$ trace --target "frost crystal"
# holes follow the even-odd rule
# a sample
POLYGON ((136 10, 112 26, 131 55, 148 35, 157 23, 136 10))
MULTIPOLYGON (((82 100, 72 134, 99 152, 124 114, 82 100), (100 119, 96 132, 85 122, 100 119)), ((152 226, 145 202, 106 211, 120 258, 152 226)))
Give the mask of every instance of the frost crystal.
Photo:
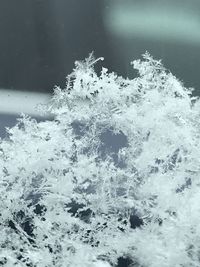
POLYGON ((200 169, 200 123, 199 100, 191 96, 192 90, 186 88, 156 60, 146 53, 141 60, 137 60, 132 63, 140 76, 131 80, 120 77, 104 68, 98 76, 95 72, 94 65, 97 61, 91 54, 84 62, 76 62, 74 71, 68 76, 65 89, 56 88, 47 110, 54 115, 54 120, 40 123, 24 115, 15 127, 8 130, 9 138, 0 142, 0 266, 61 267, 76 267, 115 266, 126 257, 131 266, 152 267, 195 267, 199 266, 200 250, 200 209, 199 205, 200 197, 199 179, 200 169))

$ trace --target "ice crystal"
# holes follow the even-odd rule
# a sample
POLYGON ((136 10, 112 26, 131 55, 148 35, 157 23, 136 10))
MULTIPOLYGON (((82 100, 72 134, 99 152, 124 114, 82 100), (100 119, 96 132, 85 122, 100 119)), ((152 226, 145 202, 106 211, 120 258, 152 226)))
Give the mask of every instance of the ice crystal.
POLYGON ((141 60, 132 61, 133 67, 138 70, 138 77, 131 80, 120 77, 104 68, 98 76, 93 65, 98 61, 91 55, 84 62, 76 62, 75 69, 67 78, 67 83, 64 89, 56 87, 51 101, 45 109, 55 117, 52 121, 38 122, 24 115, 19 120, 16 126, 8 130, 9 138, 0 142, 0 266, 61 267, 74 267, 115 266, 126 258, 130 266, 167 267, 199 267, 200 247, 200 210, 199 206, 200 196, 199 180, 200 168, 200 123, 199 100, 191 96, 192 90, 184 87, 162 64, 146 53, 141 60))

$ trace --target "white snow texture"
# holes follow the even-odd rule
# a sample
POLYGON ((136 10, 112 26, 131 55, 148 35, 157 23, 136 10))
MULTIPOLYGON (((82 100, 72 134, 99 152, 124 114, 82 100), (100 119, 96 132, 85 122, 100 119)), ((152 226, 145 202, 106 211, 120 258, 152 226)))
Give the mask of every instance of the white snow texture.
POLYGON ((0 265, 10 267, 16 266, 43 267, 79 267, 116 266, 119 258, 129 258, 130 266, 153 267, 200 267, 200 142, 200 103, 198 98, 192 96, 192 89, 188 89, 167 70, 163 67, 161 62, 152 58, 147 52, 142 59, 133 61, 133 66, 138 72, 138 77, 131 79, 125 79, 103 68, 99 75, 95 71, 95 65, 98 61, 91 54, 84 62, 76 62, 74 71, 68 76, 65 88, 56 87, 52 99, 45 109, 54 116, 53 120, 39 122, 24 115, 19 120, 16 126, 8 130, 8 138, 0 141, 0 265))

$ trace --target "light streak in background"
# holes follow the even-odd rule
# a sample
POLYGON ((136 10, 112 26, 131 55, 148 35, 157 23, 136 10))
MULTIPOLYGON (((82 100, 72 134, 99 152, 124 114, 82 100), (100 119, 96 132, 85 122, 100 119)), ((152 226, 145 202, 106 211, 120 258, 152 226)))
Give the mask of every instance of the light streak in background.
POLYGON ((113 4, 112 8, 109 9, 105 14, 105 24, 110 33, 114 34, 116 36, 124 38, 130 38, 137 37, 147 39, 161 40, 166 41, 166 40, 194 45, 200 45, 200 14, 194 11, 181 10, 174 6, 158 6, 142 5, 138 6, 130 5, 125 5, 113 4))
POLYGON ((41 115, 37 107, 40 104, 45 104, 49 101, 50 97, 50 94, 21 91, 14 90, 0 89, 0 113, 2 114, 6 114, 19 115, 22 113, 32 116, 37 116, 41 115))

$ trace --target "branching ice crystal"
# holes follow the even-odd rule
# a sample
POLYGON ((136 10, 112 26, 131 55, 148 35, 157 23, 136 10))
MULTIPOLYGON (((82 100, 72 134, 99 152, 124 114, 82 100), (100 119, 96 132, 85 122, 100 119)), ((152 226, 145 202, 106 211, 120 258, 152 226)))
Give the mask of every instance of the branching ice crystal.
POLYGON ((51 102, 45 109, 55 117, 52 121, 38 122, 26 116, 22 116, 15 127, 8 130, 9 138, 0 142, 0 265, 5 266, 55 267, 117 266, 117 263, 126 259, 130 266, 159 267, 195 267, 199 266, 200 248, 200 190, 199 186, 200 162, 200 105, 199 99, 192 97, 192 90, 188 89, 156 60, 146 53, 141 60, 132 61, 133 67, 138 70, 139 76, 131 80, 120 77, 104 68, 98 76, 93 66, 99 59, 95 60, 92 54, 84 62, 76 62, 75 69, 67 78, 66 89, 56 87, 51 102))

